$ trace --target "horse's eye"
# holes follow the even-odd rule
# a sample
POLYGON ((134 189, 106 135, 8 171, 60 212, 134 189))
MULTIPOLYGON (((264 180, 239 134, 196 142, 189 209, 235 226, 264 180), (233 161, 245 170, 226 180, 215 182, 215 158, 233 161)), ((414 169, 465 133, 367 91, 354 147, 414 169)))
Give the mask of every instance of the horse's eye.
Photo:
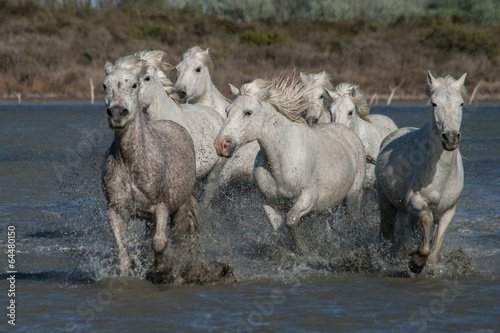
POLYGON ((460 105, 460 107, 463 107, 464 105, 463 101, 460 105))
POLYGON ((108 89, 107 88, 105 84, 103 83, 102 85, 104 90, 108 89))
POLYGON ((150 81, 150 76, 146 76, 144 80, 146 81, 150 81))
POLYGON ((194 70, 197 72, 201 72, 201 67, 198 67, 194 70))
POLYGON ((132 86, 133 89, 137 88, 137 84, 135 82, 132 86))
POLYGON ((433 102, 432 101, 432 106, 435 107, 437 106, 437 104, 433 102))
POLYGON ((250 110, 246 110, 244 113, 245 116, 249 116, 252 115, 252 111, 250 110))
POLYGON ((347 114, 350 116, 354 115, 353 114, 353 111, 351 111, 347 114))
POLYGON ((320 99, 323 99, 324 97, 323 93, 320 97, 320 99))

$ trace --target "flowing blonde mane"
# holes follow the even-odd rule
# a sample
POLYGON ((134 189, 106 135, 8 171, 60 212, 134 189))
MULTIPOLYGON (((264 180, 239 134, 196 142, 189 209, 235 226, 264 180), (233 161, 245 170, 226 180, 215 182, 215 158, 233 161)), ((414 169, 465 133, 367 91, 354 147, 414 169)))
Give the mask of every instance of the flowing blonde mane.
POLYGON ((306 97, 311 91, 305 88, 301 80, 296 74, 296 69, 286 71, 282 72, 275 77, 271 81, 260 79, 255 80, 248 84, 243 85, 240 90, 241 95, 250 95, 257 98, 262 101, 266 101, 272 105, 277 111, 293 122, 302 123, 307 125, 306 121, 301 117, 301 113, 309 108, 306 97))
POLYGON ((167 94, 170 95, 172 94, 174 85, 170 79, 166 75, 174 66, 169 63, 166 59, 167 55, 164 51, 158 50, 151 51, 147 50, 143 50, 136 53, 135 55, 141 60, 152 66, 154 66, 157 71, 158 78, 164 89, 167 94))
MULTIPOLYGON (((453 86, 456 84, 457 80, 455 80, 452 76, 448 75, 446 77, 442 78, 442 77, 433 79, 433 83, 431 87, 427 82, 425 90, 425 94, 429 97, 440 87, 444 86, 447 87, 453 86)), ((464 100, 467 98, 467 91, 464 85, 460 85, 459 92, 461 96, 464 100)))
POLYGON ((214 66, 213 63, 212 58, 208 50, 204 50, 200 47, 198 46, 194 46, 186 51, 181 57, 181 61, 182 61, 186 58, 188 58, 192 57, 200 60, 208 69, 210 76, 213 76, 213 70, 214 66))
POLYGON ((107 68, 106 70, 106 74, 108 75, 113 71, 116 69, 120 69, 127 70, 138 76, 141 71, 143 66, 142 62, 137 56, 133 55, 129 55, 120 58, 116 60, 109 70, 107 68))
POLYGON ((334 94, 344 98, 348 98, 355 106, 356 111, 360 118, 366 121, 371 122, 367 117, 369 113, 369 109, 364 94, 359 85, 344 82, 337 85, 335 89, 334 94))
POLYGON ((322 87, 329 90, 333 90, 333 84, 331 83, 332 77, 332 76, 324 71, 319 73, 313 74, 309 74, 301 73, 301 79, 305 86, 310 86, 313 88, 322 87))

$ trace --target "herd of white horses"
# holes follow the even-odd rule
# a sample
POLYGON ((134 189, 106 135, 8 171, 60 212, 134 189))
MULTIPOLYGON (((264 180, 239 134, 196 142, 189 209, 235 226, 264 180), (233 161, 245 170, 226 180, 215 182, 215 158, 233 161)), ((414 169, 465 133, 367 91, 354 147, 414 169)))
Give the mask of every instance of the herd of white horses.
POLYGON ((208 50, 196 46, 186 51, 176 66, 169 65, 164 51, 142 51, 105 64, 106 77, 103 84, 108 121, 115 137, 106 158, 102 176, 104 192, 108 203, 108 220, 118 247, 121 275, 131 274, 131 264, 127 250, 126 235, 128 221, 132 218, 144 218, 152 237, 156 272, 164 270, 163 253, 167 246, 168 220, 176 240, 181 242, 197 233, 197 203, 193 196, 195 180, 204 182, 203 204, 207 205, 218 199, 219 190, 236 182, 255 182, 267 201, 263 208, 275 232, 284 223, 291 233, 296 251, 302 251, 305 245, 297 233, 296 227, 304 215, 346 205, 345 223, 357 222, 362 216, 364 190, 376 188, 380 210, 380 233, 383 239, 390 241, 394 238, 397 211, 408 214, 412 223, 419 222, 423 228, 423 239, 418 247, 410 252, 410 270, 419 274, 425 266, 433 267, 438 263, 443 236, 454 216, 457 202, 462 190, 464 177, 461 156, 459 152, 460 129, 465 92, 464 83, 466 74, 456 80, 451 77, 436 78, 428 71, 426 91, 433 109, 431 119, 421 128, 398 128, 391 119, 383 115, 370 114, 366 99, 358 85, 343 82, 334 87, 331 76, 326 73, 296 75, 295 68, 285 71, 271 79, 256 79, 238 88, 230 85, 234 100, 227 99, 213 83, 213 63, 208 50), (176 69, 175 84, 168 80, 167 72, 176 69), (331 102, 327 107, 327 96, 331 102))

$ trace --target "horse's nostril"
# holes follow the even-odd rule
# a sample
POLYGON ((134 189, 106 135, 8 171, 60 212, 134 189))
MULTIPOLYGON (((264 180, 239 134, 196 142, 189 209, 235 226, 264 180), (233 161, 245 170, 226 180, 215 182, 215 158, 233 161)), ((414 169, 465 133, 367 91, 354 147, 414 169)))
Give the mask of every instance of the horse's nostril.
POLYGON ((441 136, 444 141, 447 141, 448 139, 446 134, 444 133, 443 132, 441 136))
POLYGON ((456 141, 459 142, 461 137, 461 134, 459 133, 457 133, 456 137, 456 141))
POLYGON ((113 116, 112 112, 110 108, 107 108, 106 111, 106 115, 109 117, 113 117, 113 116))
POLYGON ((187 93, 185 91, 181 91, 178 93, 180 98, 182 99, 186 98, 187 93))
POLYGON ((125 108, 120 112, 121 116, 125 117, 129 115, 129 110, 125 108))
POLYGON ((223 145, 223 149, 226 150, 231 146, 231 141, 224 140, 223 145))

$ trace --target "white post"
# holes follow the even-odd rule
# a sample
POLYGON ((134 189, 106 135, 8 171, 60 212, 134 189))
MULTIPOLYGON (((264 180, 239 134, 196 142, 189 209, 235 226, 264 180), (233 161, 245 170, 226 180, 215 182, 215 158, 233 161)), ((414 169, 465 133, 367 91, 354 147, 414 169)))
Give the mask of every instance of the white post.
POLYGON ((483 80, 480 80, 475 87, 473 91, 469 100, 468 104, 471 105, 474 98, 480 86, 483 82, 483 80))
POLYGON ((22 102, 21 92, 14 92, 14 95, 17 97, 18 101, 19 106, 22 102))
POLYGON ((90 78, 90 86, 91 100, 90 102, 92 106, 94 103, 94 87, 93 80, 94 79, 90 78))

